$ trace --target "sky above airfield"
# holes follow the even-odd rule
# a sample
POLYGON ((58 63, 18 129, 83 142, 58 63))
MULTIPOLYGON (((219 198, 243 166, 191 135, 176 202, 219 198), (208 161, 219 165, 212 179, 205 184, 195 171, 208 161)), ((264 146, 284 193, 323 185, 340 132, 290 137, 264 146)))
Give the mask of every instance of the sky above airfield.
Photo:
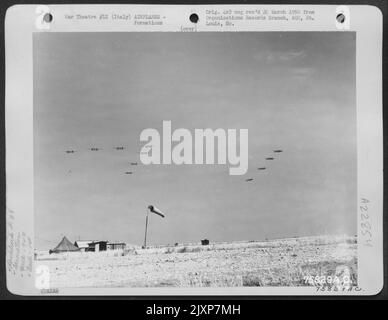
POLYGON ((355 42, 354 33, 339 32, 293 33, 251 32, 242 33, 39 33, 34 35, 34 147, 35 219, 36 247, 42 249, 53 248, 65 234, 72 242, 78 239, 103 239, 141 245, 143 241, 146 207, 152 203, 166 214, 165 220, 155 215, 149 217, 148 244, 195 242, 206 237, 212 241, 255 240, 310 235, 356 233, 357 176, 356 149, 355 42), (141 148, 140 133, 144 128, 155 128, 162 134, 162 120, 171 120, 173 129, 186 128, 192 131, 197 128, 249 129, 249 170, 245 176, 229 176, 228 165, 141 165, 139 157, 141 148), (101 148, 96 152, 90 151, 91 146, 101 148), (273 149, 283 149, 282 153, 274 154, 273 149), (125 150, 115 150, 114 146, 124 146, 125 150), (76 150, 75 154, 67 154, 65 150, 76 150), (272 162, 264 159, 272 156, 276 157, 272 162), (267 167, 262 172, 257 167, 267 167))

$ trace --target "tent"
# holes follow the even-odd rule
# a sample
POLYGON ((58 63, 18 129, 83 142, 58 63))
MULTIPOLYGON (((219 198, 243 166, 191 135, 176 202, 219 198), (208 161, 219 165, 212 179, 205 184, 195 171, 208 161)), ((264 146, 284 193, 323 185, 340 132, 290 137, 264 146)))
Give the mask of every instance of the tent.
POLYGON ((63 238, 59 244, 52 250, 50 250, 50 253, 55 253, 68 252, 79 251, 80 249, 74 245, 65 237, 63 237, 63 238))

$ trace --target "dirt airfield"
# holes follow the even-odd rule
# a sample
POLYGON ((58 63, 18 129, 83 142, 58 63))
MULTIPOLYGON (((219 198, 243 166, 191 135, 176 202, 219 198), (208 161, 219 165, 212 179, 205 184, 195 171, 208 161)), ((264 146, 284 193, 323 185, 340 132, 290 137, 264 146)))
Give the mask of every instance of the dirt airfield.
POLYGON ((134 247, 121 250, 97 252, 50 254, 40 252, 36 257, 36 265, 44 265, 50 268, 50 288, 95 287, 203 287, 280 286, 301 286, 314 285, 308 281, 314 279, 340 278, 342 270, 346 269, 350 277, 352 286, 357 284, 357 241, 355 237, 339 236, 321 236, 262 241, 247 241, 224 243, 217 243, 203 246, 198 244, 153 247, 146 249, 134 247))

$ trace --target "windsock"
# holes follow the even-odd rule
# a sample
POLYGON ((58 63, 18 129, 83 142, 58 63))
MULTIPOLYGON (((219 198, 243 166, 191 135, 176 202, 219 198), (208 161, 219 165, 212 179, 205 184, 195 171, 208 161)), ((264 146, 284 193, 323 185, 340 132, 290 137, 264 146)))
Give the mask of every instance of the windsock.
POLYGON ((149 205, 148 208, 151 212, 156 214, 164 218, 165 216, 161 211, 152 205, 149 205))

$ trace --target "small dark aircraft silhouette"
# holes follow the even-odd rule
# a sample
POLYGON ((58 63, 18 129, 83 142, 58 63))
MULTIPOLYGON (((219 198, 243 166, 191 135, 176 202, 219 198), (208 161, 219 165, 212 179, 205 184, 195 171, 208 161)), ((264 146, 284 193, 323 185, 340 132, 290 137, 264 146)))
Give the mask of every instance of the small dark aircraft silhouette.
POLYGON ((139 163, 135 162, 131 162, 130 164, 133 165, 137 165, 139 163))
POLYGON ((124 147, 120 146, 119 147, 115 147, 116 150, 124 150, 124 147))
POLYGON ((266 160, 274 160, 274 158, 273 157, 270 157, 266 158, 266 160))
POLYGON ((250 178, 245 180, 246 182, 250 182, 254 180, 253 178, 250 178))
POLYGON ((73 150, 66 150, 66 153, 75 153, 75 151, 73 150))
POLYGON ((99 148, 93 147, 89 149, 92 151, 99 151, 99 148))
POLYGON ((274 153, 279 153, 283 152, 283 150, 279 150, 281 149, 277 150, 273 150, 274 153))
POLYGON ((267 168, 265 167, 262 167, 258 168, 258 170, 265 170, 267 168))
POLYGON ((128 175, 133 174, 133 172, 128 172, 130 171, 124 173, 128 175))

